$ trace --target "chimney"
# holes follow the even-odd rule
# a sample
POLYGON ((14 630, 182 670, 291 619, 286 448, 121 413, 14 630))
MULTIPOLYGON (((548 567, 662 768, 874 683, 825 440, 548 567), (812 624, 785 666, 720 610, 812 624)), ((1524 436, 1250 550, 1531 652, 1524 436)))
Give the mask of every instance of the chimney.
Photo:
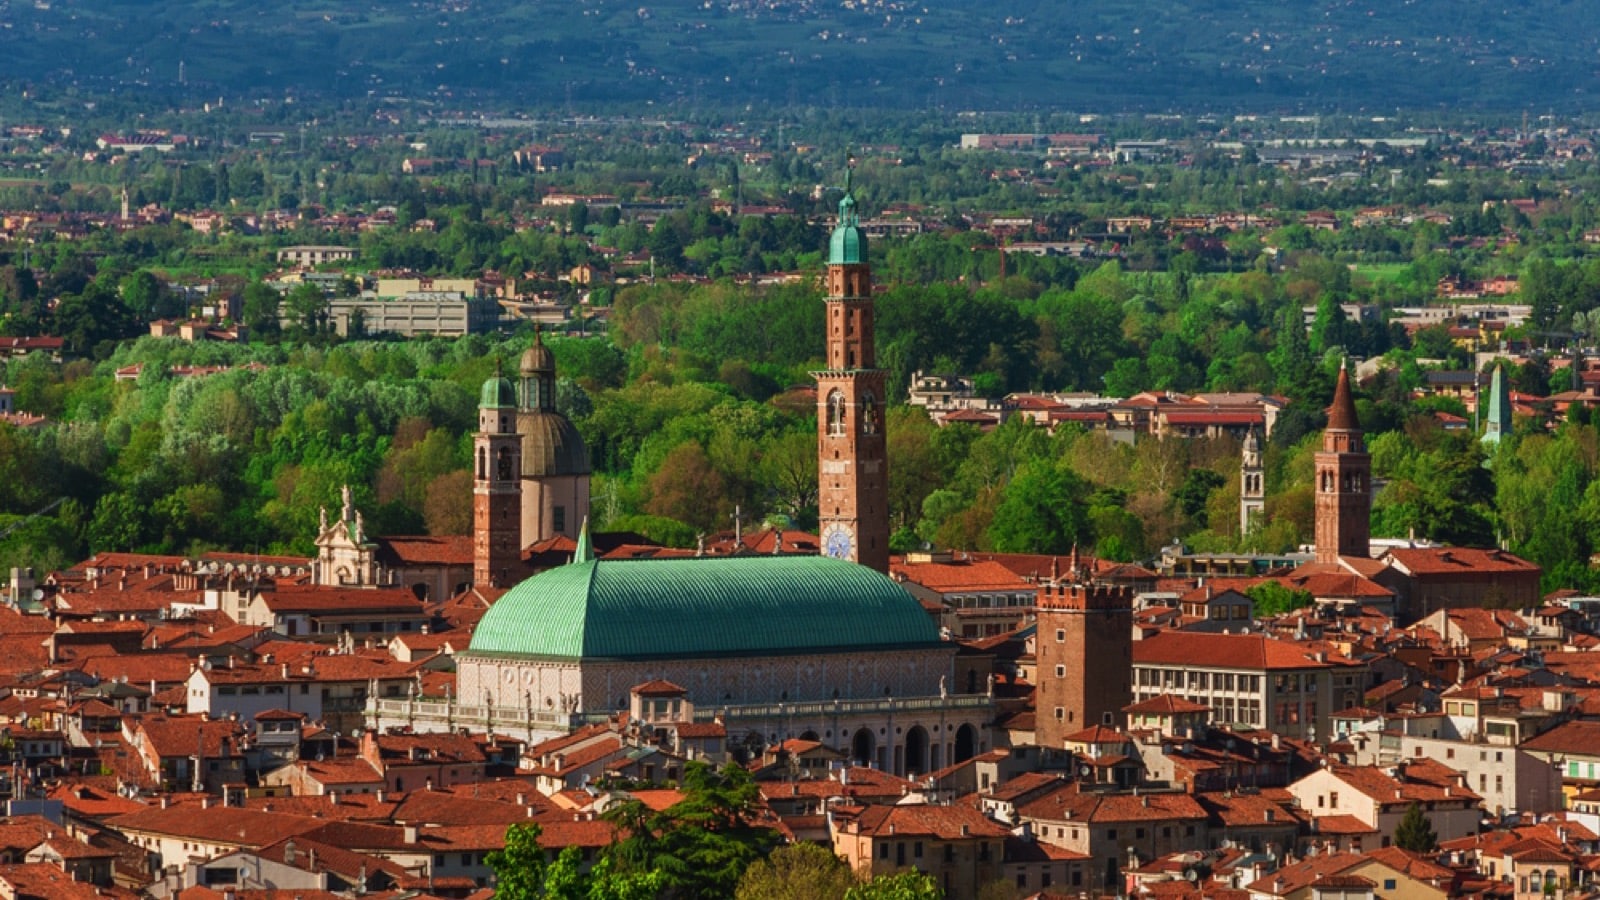
POLYGON ((403 824, 403 839, 406 844, 411 845, 415 845, 418 841, 418 831, 416 826, 412 824, 403 824))

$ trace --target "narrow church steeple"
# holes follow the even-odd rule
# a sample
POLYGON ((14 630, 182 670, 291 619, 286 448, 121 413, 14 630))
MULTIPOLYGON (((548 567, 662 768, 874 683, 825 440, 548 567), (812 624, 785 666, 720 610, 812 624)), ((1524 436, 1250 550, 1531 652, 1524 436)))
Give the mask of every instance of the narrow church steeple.
POLYGON ((1508 387, 1504 375, 1504 366, 1495 365, 1489 395, 1485 431, 1481 438, 1482 442, 1488 444, 1498 444, 1505 436, 1510 434, 1512 426, 1511 405, 1508 387))
POLYGON ((1364 438, 1355 409, 1347 367, 1341 365, 1321 451, 1315 454, 1315 546, 1317 562, 1335 563, 1343 556, 1366 557, 1370 555, 1370 457, 1364 447, 1364 438))
POLYGON ((834 557, 852 560, 883 572, 888 572, 887 462, 883 418, 886 378, 875 362, 874 309, 867 237, 859 224, 851 174, 847 171, 846 187, 839 203, 838 223, 830 237, 826 281, 826 369, 813 373, 818 385, 819 469, 819 523, 823 553, 834 557))

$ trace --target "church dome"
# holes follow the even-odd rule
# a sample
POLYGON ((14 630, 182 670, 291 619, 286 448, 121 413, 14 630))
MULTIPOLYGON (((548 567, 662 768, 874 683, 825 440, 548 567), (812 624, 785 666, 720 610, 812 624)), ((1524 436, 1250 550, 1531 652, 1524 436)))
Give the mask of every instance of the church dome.
POLYGON ((510 380, 497 375, 484 382, 480 392, 480 408, 486 409, 503 408, 515 408, 517 404, 516 391, 510 380))
POLYGON ((524 410, 517 416, 517 430, 523 439, 523 476, 528 477, 540 477, 570 475, 589 475, 592 469, 585 442, 577 429, 567 417, 555 411, 524 410))
POLYGON ((535 343, 526 350, 521 357, 519 369, 522 375, 533 375, 543 373, 555 373, 555 362, 552 352, 542 343, 542 334, 536 334, 535 343))
POLYGON ((538 574, 516 585, 491 607, 475 629, 469 649, 474 654, 571 659, 658 659, 924 648, 941 644, 938 630, 916 599, 891 579, 867 567, 825 557, 773 556, 580 561, 538 574))

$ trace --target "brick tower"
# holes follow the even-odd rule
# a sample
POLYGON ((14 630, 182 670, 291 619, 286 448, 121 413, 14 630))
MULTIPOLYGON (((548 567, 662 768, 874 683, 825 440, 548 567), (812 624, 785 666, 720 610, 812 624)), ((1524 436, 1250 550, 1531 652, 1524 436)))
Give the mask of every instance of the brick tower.
POLYGON ((479 428, 474 437, 474 584, 507 586, 512 575, 520 570, 521 534, 521 463, 522 439, 516 430, 517 396, 512 383, 497 372, 494 377, 485 382, 480 395, 479 428))
POLYGON ((1341 556, 1370 557, 1370 462, 1352 398, 1347 369, 1341 366, 1333 401, 1328 411, 1328 424, 1324 433, 1322 450, 1315 454, 1315 545, 1317 562, 1336 563, 1341 556))
POLYGON ((875 366, 872 284, 866 237, 859 225, 849 177, 839 207, 839 221, 831 236, 826 278, 827 369, 813 373, 818 385, 819 464, 819 524, 823 554, 848 559, 886 573, 888 569, 887 463, 883 411, 886 374, 875 366))
POLYGON ((1041 747, 1062 748, 1065 736, 1095 725, 1120 726, 1123 708, 1132 703, 1132 592, 1126 588, 1092 583, 1081 566, 1075 549, 1065 578, 1053 577, 1051 583, 1039 588, 1036 635, 1037 684, 1035 696, 1036 742, 1041 747))

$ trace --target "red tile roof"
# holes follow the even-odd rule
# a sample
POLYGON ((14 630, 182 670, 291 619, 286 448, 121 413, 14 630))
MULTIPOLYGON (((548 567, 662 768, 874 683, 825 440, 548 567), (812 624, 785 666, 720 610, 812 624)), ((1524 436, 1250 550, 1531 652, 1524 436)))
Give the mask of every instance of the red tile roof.
POLYGON ((981 591, 985 592, 1002 591, 1013 593, 1034 593, 1035 586, 1025 581, 1009 568, 995 561, 964 561, 913 563, 896 563, 891 565, 891 574, 897 578, 907 580, 935 592, 944 593, 981 591))
POLYGON ((1313 656, 1314 651, 1297 642, 1273 639, 1263 635, 1237 635, 1168 631, 1133 643, 1133 659, 1135 664, 1190 666, 1212 668, 1260 670, 1327 668, 1347 662, 1342 657, 1326 656, 1321 661, 1313 656))
POLYGON ((1123 713, 1138 714, 1168 715, 1206 712, 1210 711, 1210 707, 1203 704, 1195 703, 1177 695, 1164 694, 1132 704, 1123 708, 1123 713))
POLYGON ((473 539, 471 535, 450 535, 446 536, 393 536, 376 538, 377 554, 382 562, 391 566, 472 566, 474 561, 473 539))
POLYGON ((1066 819, 1096 823, 1175 820, 1204 820, 1208 813, 1191 795, 1171 792, 1145 792, 1138 795, 1081 790, 1079 784, 1073 783, 1062 787, 1023 805, 1017 812, 1020 818, 1054 821, 1066 819))
POLYGON ((1387 551, 1386 556, 1414 576, 1423 576, 1468 573, 1540 573, 1540 566, 1498 549, 1448 547, 1450 548, 1397 548, 1387 551))
POLYGON ((280 586, 276 590, 262 593, 262 599, 267 608, 275 613, 336 613, 354 611, 391 611, 421 615, 422 603, 408 589, 355 589, 314 586, 280 586))
POLYGON ((861 833, 876 836, 923 836, 946 841, 966 839, 1004 838, 1010 836, 1010 830, 989 819, 976 809, 964 806, 934 806, 920 805, 898 806, 875 805, 863 808, 853 819, 861 833))

